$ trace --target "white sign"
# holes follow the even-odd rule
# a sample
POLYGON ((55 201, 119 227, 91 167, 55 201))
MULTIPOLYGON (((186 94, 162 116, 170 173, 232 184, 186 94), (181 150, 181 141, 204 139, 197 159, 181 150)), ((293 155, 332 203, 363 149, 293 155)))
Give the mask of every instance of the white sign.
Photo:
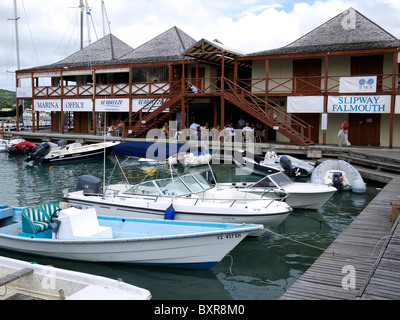
POLYGON ((362 77, 340 77, 340 81, 339 92, 342 93, 372 93, 376 92, 377 84, 377 76, 364 76, 362 77))
MULTIPOLYGON (((136 112, 145 107, 146 107, 145 110, 150 107, 153 106, 153 100, 155 99, 148 98, 144 98, 142 99, 133 99, 132 102, 132 112, 136 112)), ((155 107, 160 107, 162 103, 161 99, 158 99, 155 104, 155 107)), ((154 108, 153 111, 155 110, 154 108)))
POLYGON ((61 100, 34 100, 34 111, 47 111, 45 112, 52 111, 61 111, 61 100))
POLYGON ((387 96, 328 96, 328 113, 390 113, 391 103, 391 96, 385 95, 387 96))
POLYGON ((17 87, 16 90, 16 97, 19 98, 32 98, 32 87, 17 87))
POLYGON ((294 96, 293 97, 289 96, 287 102, 287 112, 290 113, 323 113, 324 96, 294 96))
POLYGON ((129 112, 129 99, 123 98, 125 99, 96 99, 95 102, 95 111, 98 112, 129 112))
POLYGON ((400 114, 400 96, 397 95, 396 97, 395 104, 395 114, 400 114))
POLYGON ((92 112, 93 110, 93 101, 90 99, 76 99, 78 100, 72 99, 64 100, 63 101, 63 111, 76 112, 92 112))

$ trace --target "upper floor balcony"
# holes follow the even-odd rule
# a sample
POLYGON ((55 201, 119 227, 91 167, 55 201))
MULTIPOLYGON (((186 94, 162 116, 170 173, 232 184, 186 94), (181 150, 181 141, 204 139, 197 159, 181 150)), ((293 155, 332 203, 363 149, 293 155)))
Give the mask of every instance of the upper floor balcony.
MULTIPOLYGON (((17 98, 63 98, 116 97, 153 97, 166 93, 176 82, 159 82, 127 83, 99 84, 95 85, 91 84, 55 86, 21 87, 17 89, 17 98)), ((305 76, 301 77, 271 77, 266 80, 265 78, 258 78, 238 79, 235 83, 238 87, 246 90, 256 95, 276 96, 337 94, 341 93, 340 88, 341 78, 350 78, 347 76, 329 76, 326 80, 324 76, 305 76)), ((211 96, 220 95, 222 90, 220 77, 211 78, 185 79, 183 86, 183 93, 201 96, 211 96), (196 93, 189 89, 193 84, 197 89, 196 93)), ((364 78, 374 77, 376 84, 374 84, 376 94, 400 94, 400 76, 398 73, 393 80, 393 74, 382 74, 378 75, 369 75, 364 78)))

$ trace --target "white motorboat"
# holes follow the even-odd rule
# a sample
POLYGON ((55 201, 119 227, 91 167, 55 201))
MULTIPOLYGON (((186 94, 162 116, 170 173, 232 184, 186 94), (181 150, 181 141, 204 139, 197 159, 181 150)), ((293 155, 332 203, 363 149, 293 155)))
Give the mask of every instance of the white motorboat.
POLYGON ((285 172, 290 178, 301 177, 309 177, 314 169, 314 165, 306 161, 287 155, 279 156, 273 151, 266 152, 265 156, 261 157, 245 151, 239 150, 241 154, 241 158, 238 159, 234 157, 235 164, 239 167, 250 173, 261 175, 267 175, 279 172, 285 172))
MULTIPOLYGON (((167 178, 146 181, 133 185, 128 182, 107 186, 103 193, 101 181, 93 176, 82 176, 77 185, 77 192, 64 192, 64 200, 74 207, 83 208, 95 207, 99 215, 110 216, 123 216, 156 219, 164 219, 166 210, 173 204, 176 220, 214 222, 251 223, 262 224, 267 227, 280 224, 291 212, 292 208, 284 202, 272 199, 262 199, 258 196, 235 190, 220 190, 211 184, 201 173, 197 172, 180 176, 173 176, 171 170, 171 176, 167 178)), ((162 162, 161 151, 166 144, 154 144, 146 142, 128 142, 116 146, 112 152, 117 156, 132 156, 149 158, 147 148, 152 148, 152 152, 157 151, 157 160, 162 162), (145 154, 137 153, 141 148, 145 154)), ((169 158, 169 151, 163 157, 169 158)), ((120 163, 117 158, 116 164, 120 163)))
POLYGON ((212 154, 210 150, 203 150, 201 151, 193 151, 193 152, 181 155, 179 154, 172 156, 168 158, 168 162, 172 165, 180 164, 181 165, 185 167, 194 167, 209 164, 212 159, 212 154))
POLYGON ((363 179, 361 175, 352 165, 347 162, 343 160, 325 160, 315 168, 311 176, 311 183, 330 185, 334 186, 338 191, 346 190, 351 191, 355 193, 365 193, 366 189, 366 184, 363 179))
POLYGON ((140 158, 138 163, 143 163, 147 164, 152 165, 168 164, 175 165, 179 164, 185 167, 194 167, 209 164, 212 159, 212 154, 210 150, 204 150, 200 151, 195 151, 188 153, 178 154, 171 156, 165 161, 159 161, 149 158, 140 158))
POLYGON ((39 300, 127 300, 151 300, 151 294, 148 290, 116 280, 100 276, 57 268, 4 257, 0 256, 0 300, 20 300, 24 299, 39 300), (1 286, 4 282, 8 283, 1 286))
MULTIPOLYGON (((157 265, 177 267, 209 269, 216 264, 251 232, 262 231, 263 225, 256 225, 191 222, 181 221, 141 219, 97 216, 95 208, 83 210, 72 208, 62 209, 51 203, 44 203, 38 208, 29 207, 22 209, 19 216, 13 212, 12 222, 5 223, 0 229, 0 247, 5 249, 32 254, 65 259, 96 262, 107 262, 146 265, 157 265)), ((9 210, 14 208, 4 208, 9 210)))
POLYGON ((60 148, 54 148, 48 143, 42 143, 39 147, 35 152, 29 154, 25 161, 29 162, 33 161, 37 163, 57 163, 70 161, 85 160, 100 158, 104 157, 104 153, 109 154, 112 150, 114 146, 120 143, 115 141, 105 142, 92 144, 82 145, 79 143, 75 143, 64 146, 60 148))
POLYGON ((7 152, 7 151, 10 147, 26 140, 23 139, 10 139, 12 140, 5 139, 1 139, 0 142, 0 152, 7 152))
POLYGON ((294 182, 282 172, 273 174, 267 176, 257 182, 244 182, 222 183, 217 184, 217 188, 233 188, 241 191, 259 195, 263 197, 274 198, 278 199, 284 197, 287 204, 294 209, 298 208, 307 209, 318 209, 326 203, 337 190, 337 189, 332 186, 303 182, 294 182))

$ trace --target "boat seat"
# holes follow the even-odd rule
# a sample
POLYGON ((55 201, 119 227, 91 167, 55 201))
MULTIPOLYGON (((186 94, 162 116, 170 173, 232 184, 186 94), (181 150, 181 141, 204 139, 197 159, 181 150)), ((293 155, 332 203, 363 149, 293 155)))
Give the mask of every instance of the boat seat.
POLYGON ((38 208, 32 207, 27 207, 22 210, 22 232, 32 234, 36 234, 50 228, 50 219, 49 215, 45 212, 38 208))
MULTIPOLYGON (((44 212, 51 218, 51 217, 57 210, 61 211, 61 207, 56 204, 48 202, 46 202, 41 204, 40 204, 39 208, 44 212)), ((58 214, 57 215, 58 217, 58 214)))

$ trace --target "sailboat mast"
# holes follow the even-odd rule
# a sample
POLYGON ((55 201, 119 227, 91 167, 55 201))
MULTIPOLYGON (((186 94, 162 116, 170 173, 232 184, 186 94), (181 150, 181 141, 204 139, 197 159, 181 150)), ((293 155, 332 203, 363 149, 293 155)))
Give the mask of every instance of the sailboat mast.
POLYGON ((106 34, 106 27, 105 22, 106 24, 105 17, 105 9, 104 0, 101 0, 102 17, 103 31, 103 38, 106 34))
POLYGON ((17 63, 17 70, 21 69, 20 68, 20 56, 19 39, 18 25, 18 21, 19 17, 17 15, 17 4, 16 0, 14 0, 14 13, 15 27, 16 41, 16 45, 17 63))
POLYGON ((80 3, 79 8, 81 9, 80 24, 80 48, 82 51, 83 47, 83 27, 84 21, 83 23, 84 15, 84 7, 83 0, 80 0, 80 3))

